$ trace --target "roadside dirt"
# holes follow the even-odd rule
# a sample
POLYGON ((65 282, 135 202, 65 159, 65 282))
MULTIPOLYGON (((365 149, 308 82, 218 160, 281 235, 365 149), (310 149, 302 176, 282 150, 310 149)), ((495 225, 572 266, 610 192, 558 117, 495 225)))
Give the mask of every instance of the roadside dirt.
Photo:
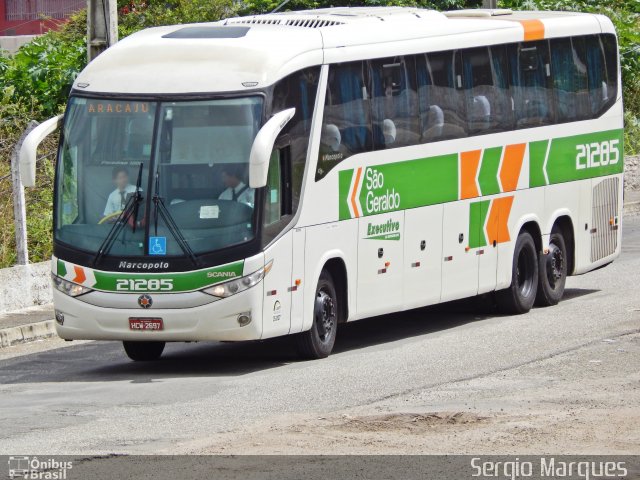
POLYGON ((624 176, 625 174, 625 191, 636 191, 640 190, 640 154, 635 156, 629 156, 625 157, 624 176))
POLYGON ((216 436, 212 443, 195 448, 194 453, 241 454, 466 454, 597 454, 606 449, 608 454, 640 454, 640 348, 640 334, 634 333, 616 338, 606 339, 579 349, 516 368, 473 379, 416 391, 377 403, 319 416, 275 417, 266 422, 216 436))

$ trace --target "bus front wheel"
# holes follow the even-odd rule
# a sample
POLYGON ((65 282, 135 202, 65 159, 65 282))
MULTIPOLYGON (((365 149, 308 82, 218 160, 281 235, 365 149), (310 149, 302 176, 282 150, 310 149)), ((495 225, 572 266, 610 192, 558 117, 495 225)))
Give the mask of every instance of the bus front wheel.
POLYGON ((331 274, 327 271, 323 269, 318 282, 314 303, 313 323, 310 330, 298 334, 297 343, 298 351, 303 358, 312 359, 318 359, 328 357, 332 350, 335 342, 337 330, 339 309, 338 298, 333 280, 331 274))
POLYGON ((549 252, 545 255, 541 255, 539 261, 539 280, 536 301, 536 305, 541 306, 549 306, 556 305, 561 299, 564 293, 565 286, 567 275, 567 254, 566 245, 563 237, 561 233, 557 231, 552 231, 549 243, 549 252))
POLYGON ((163 352, 165 346, 165 342, 155 341, 123 341, 124 350, 130 359, 136 361, 151 361, 159 359, 163 352))
POLYGON ((533 307, 536 297, 538 285, 538 257, 535 243, 530 233, 524 231, 519 234, 515 245, 512 268, 512 277, 511 286, 507 289, 496 292, 496 297, 499 310, 504 313, 509 314, 520 314, 528 312, 533 307))

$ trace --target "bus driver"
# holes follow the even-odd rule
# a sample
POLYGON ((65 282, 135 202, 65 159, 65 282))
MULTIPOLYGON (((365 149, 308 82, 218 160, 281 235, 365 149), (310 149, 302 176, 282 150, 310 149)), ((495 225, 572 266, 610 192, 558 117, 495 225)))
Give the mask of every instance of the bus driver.
POLYGON ((222 179, 226 189, 217 197, 221 200, 228 200, 237 201, 248 205, 253 208, 254 204, 254 190, 244 183, 241 179, 242 176, 238 166, 234 165, 226 165, 222 171, 222 179))
POLYGON ((106 217, 115 213, 120 212, 124 209, 129 194, 135 192, 136 188, 135 186, 129 183, 129 176, 127 168, 123 166, 118 166, 113 169, 112 178, 116 188, 108 197, 104 212, 104 216, 106 217))

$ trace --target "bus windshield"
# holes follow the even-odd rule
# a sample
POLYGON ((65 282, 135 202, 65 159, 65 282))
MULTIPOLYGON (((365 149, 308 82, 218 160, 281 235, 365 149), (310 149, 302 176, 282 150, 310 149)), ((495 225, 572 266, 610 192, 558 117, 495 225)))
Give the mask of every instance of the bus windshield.
POLYGON ((262 118, 262 96, 213 100, 162 102, 96 99, 72 97, 66 115, 57 173, 55 232, 56 241, 89 252, 109 249, 103 255, 133 256, 201 254, 249 241, 255 237, 255 193, 248 185, 248 166, 250 150, 262 118), (135 201, 137 208, 129 207, 135 201))

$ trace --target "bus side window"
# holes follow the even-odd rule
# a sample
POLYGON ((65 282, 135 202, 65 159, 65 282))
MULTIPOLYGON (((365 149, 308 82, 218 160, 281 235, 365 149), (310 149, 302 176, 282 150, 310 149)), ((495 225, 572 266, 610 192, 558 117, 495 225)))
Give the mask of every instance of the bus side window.
POLYGON ((418 144, 420 139, 420 129, 415 84, 414 57, 395 57, 370 61, 371 81, 373 136, 375 150, 418 144))
POLYGON ((455 56, 453 51, 448 51, 416 56, 416 71, 421 122, 421 142, 428 142, 463 137, 467 136, 464 104, 461 94, 462 83, 457 89, 455 70, 455 56))
POLYGON ((284 209, 290 214, 295 214, 299 203, 310 138, 311 128, 318 86, 320 67, 311 67, 292 74, 278 82, 274 88, 272 106, 272 112, 275 113, 292 107, 296 109, 295 115, 287 124, 281 133, 278 143, 282 146, 282 139, 288 145, 287 154, 290 159, 289 163, 291 171, 286 173, 291 177, 291 188, 287 188, 287 203, 284 209))
POLYGON ((604 52, 604 58, 606 63, 607 81, 607 107, 611 106, 616 100, 618 92, 618 50, 615 35, 611 34, 602 34, 600 37, 604 52))
POLYGON ((548 45, 546 41, 528 42, 511 45, 508 50, 510 71, 510 89, 513 96, 516 128, 528 128, 547 125, 553 123, 553 116, 549 70, 548 45))
POLYGON ((615 100, 617 87, 617 54, 615 50, 615 38, 611 35, 590 35, 585 38, 588 75, 589 96, 590 104, 590 112, 593 117, 597 116, 604 112, 615 100), (605 47, 608 38, 613 40, 613 50, 605 47))
POLYGON ((588 118, 590 109, 589 103, 585 47, 583 37, 552 39, 550 43, 551 49, 551 70, 556 99, 558 122, 576 121, 588 118))
POLYGON ((362 152, 371 150, 372 138, 370 119, 370 106, 366 75, 366 63, 360 61, 341 64, 331 65, 330 69, 325 102, 318 162, 315 175, 316 181, 321 179, 338 164, 347 157, 362 152))
POLYGON ((503 46, 474 48, 462 51, 462 74, 469 133, 476 133, 506 130, 511 128, 512 108, 508 87, 506 61, 506 54, 503 46))
POLYGON ((282 178, 281 151, 275 148, 271 155, 268 173, 265 199, 264 220, 264 225, 267 227, 276 223, 281 219, 282 213, 282 178))

